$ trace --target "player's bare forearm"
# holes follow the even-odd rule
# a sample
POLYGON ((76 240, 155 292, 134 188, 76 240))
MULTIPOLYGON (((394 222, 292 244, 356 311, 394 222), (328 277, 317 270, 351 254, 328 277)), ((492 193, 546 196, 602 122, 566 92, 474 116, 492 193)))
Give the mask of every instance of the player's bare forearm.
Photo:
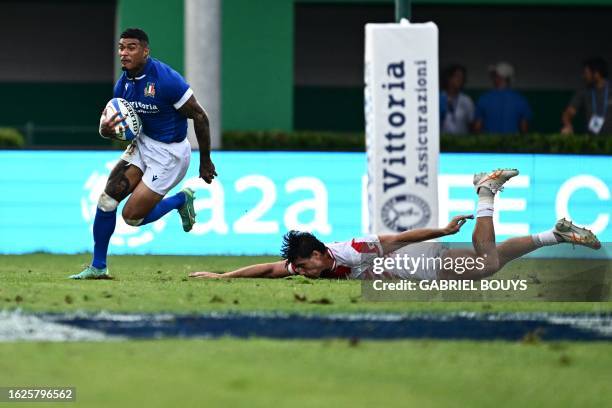
POLYGON ((383 253, 386 254, 397 250, 411 243, 421 242, 440 237, 446 235, 442 228, 433 228, 431 229, 419 229, 407 231, 398 234, 380 235, 379 240, 383 249, 383 253))
POLYGON ((210 129, 208 116, 193 94, 178 110, 184 116, 194 121, 194 128, 201 155, 208 156, 210 155, 210 129))
POLYGON ((206 182, 210 184, 216 175, 215 167, 210 158, 211 143, 210 136, 210 125, 208 116, 193 94, 184 105, 179 110, 179 112, 188 118, 193 120, 195 134, 199 145, 200 153, 200 164, 199 168, 200 176, 206 182))
POLYGON ((279 262, 259 264, 247 266, 226 274, 230 278, 276 278, 289 276, 289 272, 288 272, 284 261, 279 261, 279 262))
POLYGON ((199 145, 200 151, 200 155, 210 156, 211 145, 210 136, 210 125, 208 117, 206 113, 202 109, 202 113, 197 115, 194 119, 194 128, 197 140, 199 145))
POLYGON ((257 264, 248 266, 229 272, 222 274, 216 274, 208 272, 196 272, 189 275, 190 277, 203 278, 223 278, 227 279, 240 278, 279 278, 289 276, 289 272, 288 272, 284 261, 278 261, 280 262, 257 264))
POLYGON ((396 234, 383 235, 379 236, 379 240, 382 246, 384 254, 392 252, 412 243, 427 241, 433 239, 448 235, 452 235, 458 232, 468 219, 473 219, 473 215, 461 215, 453 218, 449 224, 443 228, 426 228, 407 231, 396 234))

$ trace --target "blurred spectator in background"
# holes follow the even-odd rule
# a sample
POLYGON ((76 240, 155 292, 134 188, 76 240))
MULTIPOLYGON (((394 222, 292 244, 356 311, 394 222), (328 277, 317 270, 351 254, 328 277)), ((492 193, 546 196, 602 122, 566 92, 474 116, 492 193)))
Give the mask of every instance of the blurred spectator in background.
POLYGON ((563 126, 561 130, 561 134, 573 134, 573 128, 572 121, 579 109, 584 108, 586 116, 588 132, 592 134, 612 134, 612 109, 609 109, 609 103, 612 103, 612 98, 610 98, 610 92, 608 78, 608 66, 605 60, 599 57, 594 57, 586 60, 583 64, 583 77, 586 87, 576 92, 562 115, 562 120, 563 126))
POLYGON ((470 132, 473 123, 475 110, 472 98, 461 92, 466 82, 466 69, 461 65, 455 64, 446 68, 442 74, 442 91, 440 95, 441 129, 441 133, 454 134, 466 134, 470 132))
POLYGON ((514 68, 509 64, 505 62, 500 62, 488 68, 494 89, 482 95, 477 102, 476 111, 476 120, 474 126, 475 132, 496 133, 526 133, 528 130, 528 125, 532 115, 530 107, 526 100, 522 95, 510 88, 511 83, 514 77, 514 68))

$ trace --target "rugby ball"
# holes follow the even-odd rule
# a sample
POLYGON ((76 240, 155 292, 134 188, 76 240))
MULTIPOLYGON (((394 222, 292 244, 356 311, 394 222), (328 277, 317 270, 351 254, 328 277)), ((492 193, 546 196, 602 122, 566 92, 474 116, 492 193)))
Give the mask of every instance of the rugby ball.
MULTIPOLYGON (((115 126, 115 138, 120 140, 129 141, 135 139, 140 134, 142 127, 141 121, 135 110, 129 102, 122 98, 112 98, 106 105, 100 120, 100 128, 103 120, 110 118, 117 112, 120 112, 119 116, 121 116, 124 120, 115 126)), ((101 137, 105 137, 102 133, 101 137)))

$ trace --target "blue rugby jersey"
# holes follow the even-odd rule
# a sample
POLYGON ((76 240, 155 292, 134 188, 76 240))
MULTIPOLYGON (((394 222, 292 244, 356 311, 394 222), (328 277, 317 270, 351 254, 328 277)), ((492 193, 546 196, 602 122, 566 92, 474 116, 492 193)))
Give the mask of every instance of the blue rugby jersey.
POLYGON ((153 139, 161 142, 170 143, 179 142, 185 139, 187 131, 187 118, 177 111, 191 96, 193 92, 182 76, 166 64, 149 56, 143 72, 135 78, 130 78, 125 71, 114 86, 114 97, 123 98, 132 104, 141 119, 144 133, 153 139))

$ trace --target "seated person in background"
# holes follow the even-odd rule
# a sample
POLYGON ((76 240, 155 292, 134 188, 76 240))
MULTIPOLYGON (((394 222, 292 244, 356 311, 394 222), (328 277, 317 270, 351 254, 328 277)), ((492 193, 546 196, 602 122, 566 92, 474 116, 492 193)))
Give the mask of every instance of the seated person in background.
POLYGON ((475 108, 472 99, 467 95, 461 92, 465 84, 466 78, 466 68, 460 65, 455 64, 448 67, 443 71, 442 78, 442 85, 443 89, 440 95, 441 129, 441 133, 454 134, 468 134, 471 130, 472 125, 474 118, 475 108))
POLYGON ((572 121, 578 110, 584 107, 586 115, 588 132, 592 134, 612 134, 612 109, 609 109, 609 105, 612 101, 608 79, 608 66, 605 60, 598 57, 594 57, 586 60, 583 64, 583 77, 586 87, 577 91, 562 115, 563 128, 561 130, 561 134, 571 134, 574 132, 572 121))
POLYGON ((499 62, 498 64, 489 67, 490 76, 493 83, 494 89, 482 95, 477 102, 476 111, 476 120, 474 126, 475 132, 494 133, 526 133, 532 116, 531 110, 526 100, 522 95, 510 88, 511 82, 514 76, 514 68, 509 64, 505 62, 499 62))

